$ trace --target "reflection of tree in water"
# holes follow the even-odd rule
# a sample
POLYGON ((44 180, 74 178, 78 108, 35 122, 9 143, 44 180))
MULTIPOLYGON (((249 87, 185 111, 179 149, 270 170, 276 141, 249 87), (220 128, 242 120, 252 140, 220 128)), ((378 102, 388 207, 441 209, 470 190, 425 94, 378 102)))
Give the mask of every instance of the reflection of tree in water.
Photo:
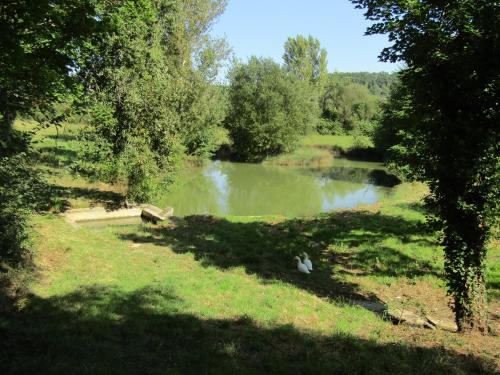
POLYGON ((294 215, 292 214, 315 213, 321 211, 321 189, 314 179, 309 176, 302 175, 293 170, 277 167, 267 167, 259 165, 228 165, 228 178, 231 188, 229 198, 229 205, 232 211, 244 215, 273 214, 294 215))
POLYGON ((382 193, 381 189, 375 186, 367 184, 361 185, 357 183, 342 181, 328 180, 328 182, 322 190, 322 211, 330 211, 334 209, 345 208, 351 208, 361 204, 371 204, 376 202, 382 193))
POLYGON ((221 204, 220 200, 221 196, 217 185, 214 180, 209 174, 205 173, 200 168, 196 168, 181 178, 183 180, 161 199, 162 206, 168 205, 174 207, 174 214, 178 215, 193 214, 223 214, 220 209, 221 204))
POLYGON ((206 214, 260 215, 265 214, 299 215, 312 214, 337 208, 349 208, 361 204, 375 203, 383 192, 382 188, 370 184, 375 170, 368 168, 357 168, 337 167, 326 169, 295 169, 265 165, 221 162, 214 162, 187 172, 180 183, 162 199, 163 205, 172 205, 177 215, 206 214))

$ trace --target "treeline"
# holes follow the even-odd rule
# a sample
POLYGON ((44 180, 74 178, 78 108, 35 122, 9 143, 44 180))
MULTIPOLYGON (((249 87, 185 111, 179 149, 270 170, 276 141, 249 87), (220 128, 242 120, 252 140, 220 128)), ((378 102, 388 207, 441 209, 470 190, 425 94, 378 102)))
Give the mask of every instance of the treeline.
POLYGON ((336 72, 331 74, 341 79, 344 79, 356 84, 366 86, 371 94, 377 96, 387 98, 390 94, 391 88, 393 84, 397 83, 398 79, 397 73, 379 72, 336 72))
POLYGON ((235 63, 229 77, 229 111, 225 123, 233 142, 232 149, 234 158, 245 161, 258 161, 270 156, 293 150, 301 136, 309 132, 317 132, 321 134, 372 136, 380 123, 381 106, 386 100, 390 88, 398 79, 396 74, 382 73, 327 73, 327 54, 316 38, 298 35, 285 41, 282 65, 267 59, 253 57, 246 63, 235 63))

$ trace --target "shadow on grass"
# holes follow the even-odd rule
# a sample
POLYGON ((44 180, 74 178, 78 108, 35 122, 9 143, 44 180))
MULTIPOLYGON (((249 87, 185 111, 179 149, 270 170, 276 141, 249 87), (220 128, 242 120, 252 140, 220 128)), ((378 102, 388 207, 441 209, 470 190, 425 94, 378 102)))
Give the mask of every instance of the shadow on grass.
POLYGON ((90 206, 103 206, 107 210, 113 210, 123 208, 124 202, 124 197, 122 194, 112 191, 106 190, 102 190, 95 188, 66 187, 65 187, 62 188, 64 198, 65 197, 75 199, 80 198, 84 198, 90 201, 90 206))
POLYGON ((61 213, 71 208, 70 199, 84 199, 90 202, 90 206, 102 206, 107 210, 113 210, 123 208, 124 204, 124 196, 120 193, 108 190, 103 190, 96 188, 70 187, 55 184, 51 184, 47 191, 39 193, 53 202, 52 206, 59 210, 61 213))
POLYGON ((77 157, 77 152, 73 150, 68 149, 61 147, 50 147, 42 147, 38 149, 38 155, 37 160, 39 163, 52 168, 57 168, 66 167, 72 164, 77 157))
POLYGON ((355 270, 358 275, 399 276, 439 275, 439 269, 427 261, 413 258, 398 250, 379 244, 386 238, 393 237, 410 240, 410 236, 423 236, 422 229, 418 222, 409 221, 398 217, 388 216, 362 211, 346 211, 328 215, 322 215, 313 219, 294 219, 276 223, 256 222, 244 223, 234 222, 210 216, 193 216, 182 219, 176 218, 171 226, 147 227, 143 228, 142 232, 122 234, 120 238, 139 243, 153 243, 169 247, 176 253, 191 253, 203 265, 227 269, 234 267, 244 267, 247 273, 254 274, 270 282, 278 280, 292 284, 309 291, 321 297, 342 298, 380 302, 375 295, 368 295, 359 291, 357 285, 345 282, 342 274, 346 269, 355 270), (314 272, 309 275, 300 274, 296 269, 294 256, 301 255, 304 251, 308 252, 314 263, 314 272))
POLYGON ((77 141, 78 139, 78 138, 76 134, 62 134, 56 135, 58 134, 51 134, 53 135, 48 135, 45 137, 56 141, 77 141))
POLYGON ((478 357, 462 355, 443 348, 422 348, 393 343, 381 343, 342 333, 324 336, 298 330, 291 325, 284 325, 267 328, 260 327, 248 317, 232 319, 203 319, 183 312, 185 303, 169 290, 148 288, 127 293, 119 290, 101 287, 84 287, 69 294, 43 299, 32 295, 22 312, 1 319, 4 338, 0 342, 0 363, 3 374, 223 374, 342 374, 350 373, 377 374, 393 374, 494 373, 494 364, 478 357))

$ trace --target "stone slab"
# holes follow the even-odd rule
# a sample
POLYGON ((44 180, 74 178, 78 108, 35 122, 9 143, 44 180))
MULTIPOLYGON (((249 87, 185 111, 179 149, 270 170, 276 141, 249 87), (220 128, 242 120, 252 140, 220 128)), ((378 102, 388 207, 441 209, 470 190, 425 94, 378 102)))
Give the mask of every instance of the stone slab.
POLYGON ((108 220, 122 218, 136 217, 140 217, 142 213, 142 208, 127 208, 109 211, 107 211, 102 207, 95 207, 97 208, 85 209, 80 209, 72 210, 68 211, 63 214, 67 221, 74 226, 78 226, 78 222, 91 221, 104 220, 108 220))
POLYGON ((169 207, 168 207, 164 210, 152 205, 143 205, 141 206, 142 210, 142 216, 148 219, 155 221, 163 221, 172 216, 173 214, 173 208, 169 207))

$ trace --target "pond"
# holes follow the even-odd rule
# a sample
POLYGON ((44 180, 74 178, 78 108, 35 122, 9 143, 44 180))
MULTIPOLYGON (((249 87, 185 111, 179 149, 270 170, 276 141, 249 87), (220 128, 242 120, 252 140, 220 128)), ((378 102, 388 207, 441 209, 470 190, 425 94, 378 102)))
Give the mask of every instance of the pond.
POLYGON ((202 166, 185 171, 176 185, 156 203, 159 207, 170 206, 174 208, 174 215, 179 216, 198 214, 227 215, 275 215, 292 216, 309 215, 341 209, 351 208, 363 204, 373 204, 391 192, 390 187, 398 182, 396 178, 386 173, 381 164, 377 163, 348 161, 343 159, 339 159, 329 168, 294 168, 260 164, 253 164, 212 161, 202 166))

